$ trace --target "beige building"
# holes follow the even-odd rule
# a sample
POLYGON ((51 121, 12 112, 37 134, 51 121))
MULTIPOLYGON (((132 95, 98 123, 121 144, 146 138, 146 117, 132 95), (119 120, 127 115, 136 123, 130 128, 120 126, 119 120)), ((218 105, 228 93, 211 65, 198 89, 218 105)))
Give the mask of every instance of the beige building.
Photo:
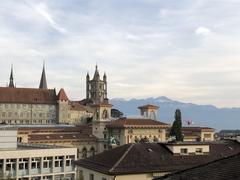
POLYGON ((112 121, 111 123, 107 125, 107 130, 108 128, 110 138, 112 138, 112 141, 116 141, 116 144, 121 145, 127 144, 129 143, 150 142, 166 142, 166 129, 169 128, 169 125, 156 120, 148 119, 134 119, 122 118, 124 119, 120 119, 112 121))
POLYGON ((199 141, 205 142, 206 141, 214 141, 214 139, 215 129, 207 127, 182 127, 182 132, 184 139, 184 141, 190 142, 199 141))
MULTIPOLYGON (((73 124, 77 125, 82 124, 86 124, 87 120, 92 118, 94 112, 92 108, 87 106, 87 104, 83 105, 80 101, 70 101, 65 93, 64 89, 60 89, 59 93, 57 95, 55 89, 49 89, 47 86, 47 82, 45 72, 45 67, 43 67, 39 88, 19 88, 14 85, 13 72, 11 69, 10 82, 8 87, 0 87, 0 123, 5 124, 73 124)), ((106 76, 105 78, 104 93, 104 98, 106 95, 106 76)), ((91 92, 93 89, 91 87, 91 92)), ((102 88, 102 85, 99 87, 102 88)))
POLYGON ((49 145, 65 147, 72 147, 77 148, 77 158, 79 159, 89 157, 100 152, 103 152, 98 149, 98 139, 96 136, 92 135, 92 127, 89 125, 82 125, 80 126, 56 126, 48 127, 40 126, 18 127, 18 142, 25 143, 38 144, 49 145))

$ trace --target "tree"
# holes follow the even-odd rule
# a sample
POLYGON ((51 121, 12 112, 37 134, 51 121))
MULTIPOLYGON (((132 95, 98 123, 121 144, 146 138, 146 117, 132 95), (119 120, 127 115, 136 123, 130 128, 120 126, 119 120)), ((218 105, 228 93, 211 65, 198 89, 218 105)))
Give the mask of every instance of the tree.
POLYGON ((175 121, 174 121, 170 131, 170 136, 175 136, 177 142, 178 141, 183 141, 182 128, 181 112, 180 109, 176 109, 175 116, 175 121))
POLYGON ((111 109, 111 117, 116 118, 121 118, 123 115, 123 113, 117 109, 111 109))

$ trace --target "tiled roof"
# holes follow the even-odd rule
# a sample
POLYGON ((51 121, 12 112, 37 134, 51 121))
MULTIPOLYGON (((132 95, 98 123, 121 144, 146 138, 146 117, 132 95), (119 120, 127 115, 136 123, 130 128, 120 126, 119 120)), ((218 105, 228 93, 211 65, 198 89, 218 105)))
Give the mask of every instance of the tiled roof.
POLYGON ((58 100, 64 101, 68 101, 68 98, 63 88, 61 88, 58 94, 58 100))
POLYGON ((202 165, 182 171, 161 177, 155 179, 162 180, 239 180, 240 178, 240 153, 237 154, 229 157, 227 157, 202 165))
POLYGON ((22 127, 18 128, 18 133, 21 132, 28 132, 37 134, 42 133, 67 133, 71 132, 71 133, 75 132, 78 133, 91 134, 92 132, 92 126, 90 125, 79 125, 81 126, 71 127, 22 127))
POLYGON ((16 88, 0 87, 0 103, 17 103, 36 104, 56 104, 57 97, 54 89, 42 89, 24 88, 16 88))
POLYGON ((208 127, 196 127, 192 126, 190 127, 182 127, 182 132, 187 132, 185 133, 190 132, 198 132, 205 131, 214 132, 215 130, 215 129, 208 127))
POLYGON ((107 127, 112 128, 117 128, 134 127, 138 126, 155 127, 166 126, 166 127, 170 125, 167 124, 156 120, 148 119, 132 119, 123 118, 115 120, 114 120, 110 122, 111 123, 107 125, 107 127))
POLYGON ((159 109, 159 106, 154 105, 150 104, 146 104, 148 105, 139 106, 138 109, 146 109, 150 108, 151 109, 159 109))
POLYGON ((70 104, 70 110, 83 111, 87 111, 84 105, 83 105, 78 102, 72 102, 68 103, 70 104))
POLYGON ((114 175, 127 174, 136 174, 150 172, 175 172, 181 170, 187 169, 198 165, 207 163, 220 158, 230 156, 236 154, 240 152, 240 143, 233 141, 220 141, 222 142, 209 143, 210 151, 209 155, 189 155, 179 156, 173 155, 171 151, 167 148, 165 144, 159 143, 127 144, 86 159, 80 160, 76 162, 76 165, 89 169, 97 171, 106 174, 114 175))
POLYGON ((29 140, 30 143, 34 142, 45 141, 64 141, 68 140, 69 141, 74 140, 78 140, 91 141, 96 141, 97 139, 96 137, 90 134, 80 134, 72 133, 70 134, 36 134, 30 135, 28 136, 29 140))

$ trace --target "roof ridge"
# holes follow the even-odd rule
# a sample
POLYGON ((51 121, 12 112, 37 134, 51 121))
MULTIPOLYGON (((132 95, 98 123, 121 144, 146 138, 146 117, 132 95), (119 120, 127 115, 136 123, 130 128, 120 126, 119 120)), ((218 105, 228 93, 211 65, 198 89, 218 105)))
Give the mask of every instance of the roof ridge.
POLYGON ((125 150, 125 152, 121 157, 113 166, 109 171, 109 172, 113 172, 114 170, 121 162, 126 156, 130 150, 131 150, 134 145, 135 144, 131 144, 131 145, 127 150, 126 152, 125 150))

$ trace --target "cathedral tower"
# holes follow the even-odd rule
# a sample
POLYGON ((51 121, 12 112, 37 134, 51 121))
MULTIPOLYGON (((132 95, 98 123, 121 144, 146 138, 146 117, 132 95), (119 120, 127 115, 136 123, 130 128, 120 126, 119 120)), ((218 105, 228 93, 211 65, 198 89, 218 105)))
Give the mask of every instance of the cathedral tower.
POLYGON ((96 64, 95 72, 92 80, 90 80, 90 78, 89 74, 87 74, 86 79, 86 97, 87 101, 93 103, 93 104, 97 104, 108 103, 107 92, 107 77, 105 73, 104 72, 103 80, 100 79, 100 77, 97 65, 96 64))

